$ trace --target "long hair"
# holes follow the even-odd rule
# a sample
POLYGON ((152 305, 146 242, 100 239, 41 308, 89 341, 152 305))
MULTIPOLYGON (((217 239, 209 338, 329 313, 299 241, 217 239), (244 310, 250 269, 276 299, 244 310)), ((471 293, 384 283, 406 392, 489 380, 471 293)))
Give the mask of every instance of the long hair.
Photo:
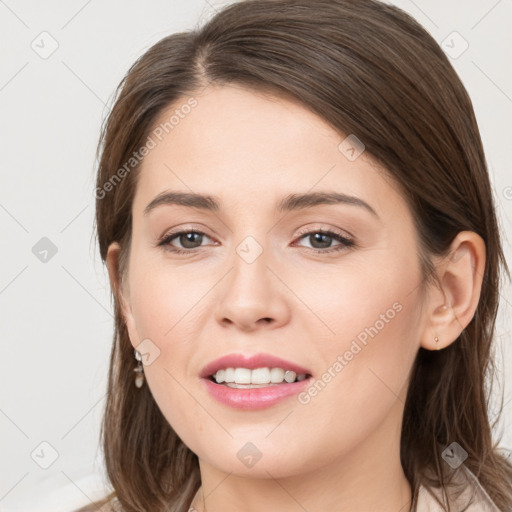
MULTIPOLYGON (((485 157, 472 103, 458 76, 437 42, 412 18, 398 8, 373 0, 242 0, 227 6, 200 27, 163 38, 136 61, 116 89, 115 102, 103 126, 98 149, 96 224, 101 259, 105 261, 109 245, 117 240, 121 246, 121 280, 127 260, 131 234, 131 209, 140 165, 132 155, 145 144, 161 111, 186 99, 209 84, 237 84, 259 91, 265 91, 300 102, 342 134, 353 134, 363 142, 367 152, 391 174, 411 209, 418 235, 421 266, 425 284, 436 282, 432 256, 450 257, 449 247, 457 233, 465 229, 481 235, 486 245, 486 260, 480 299, 473 319, 455 342, 440 352, 419 349, 412 370, 403 418, 400 455, 403 468, 412 490, 415 505, 420 484, 445 490, 453 474, 441 458, 442 449, 455 440, 469 453, 465 463, 500 509, 512 510, 512 465, 498 452, 488 411, 491 383, 495 376, 492 348, 502 269, 510 276, 502 249, 485 157)), ((115 327, 108 382, 108 395, 101 433, 108 477, 114 490, 108 498, 115 497, 124 511, 185 512, 200 484, 198 457, 187 448, 165 419, 147 387, 134 388, 133 351, 114 290, 115 327)))

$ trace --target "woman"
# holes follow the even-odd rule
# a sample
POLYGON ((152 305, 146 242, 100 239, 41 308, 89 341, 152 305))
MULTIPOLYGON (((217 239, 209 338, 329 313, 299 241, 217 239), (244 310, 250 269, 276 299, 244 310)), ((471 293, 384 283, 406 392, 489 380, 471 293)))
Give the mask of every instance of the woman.
POLYGON ((512 509, 512 466, 496 448, 486 407, 494 325, 498 304, 500 267, 506 269, 484 154, 470 99, 444 53, 423 28, 397 8, 371 0, 246 0, 226 7, 199 30, 165 37, 142 56, 127 73, 102 133, 96 194, 99 247, 112 281, 116 320, 103 433, 106 467, 114 492, 101 504, 103 510, 147 511, 380 510, 506 511, 512 509))

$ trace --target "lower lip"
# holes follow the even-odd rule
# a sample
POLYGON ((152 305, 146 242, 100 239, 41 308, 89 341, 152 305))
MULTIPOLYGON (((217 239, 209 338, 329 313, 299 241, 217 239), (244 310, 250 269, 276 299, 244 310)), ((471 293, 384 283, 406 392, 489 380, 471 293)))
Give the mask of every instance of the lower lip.
POLYGON ((246 389, 231 388, 224 385, 218 384, 207 378, 203 380, 207 389, 211 396, 219 402, 230 407, 247 410, 256 410, 270 407, 293 395, 297 395, 309 385, 311 377, 300 381, 290 383, 286 383, 265 387, 246 389))

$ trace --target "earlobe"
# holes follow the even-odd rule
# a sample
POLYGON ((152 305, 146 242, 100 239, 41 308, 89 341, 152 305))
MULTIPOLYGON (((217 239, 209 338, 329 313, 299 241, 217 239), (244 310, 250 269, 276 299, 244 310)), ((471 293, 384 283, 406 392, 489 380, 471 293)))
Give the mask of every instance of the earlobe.
POLYGON ((109 247, 107 253, 106 262, 111 286, 115 299, 118 304, 127 328, 132 345, 138 341, 137 331, 135 321, 133 317, 128 285, 124 283, 125 276, 121 276, 119 264, 119 259, 121 250, 121 246, 117 242, 113 242, 109 247))
POLYGON ((464 231, 459 233, 452 242, 448 256, 439 262, 437 271, 440 287, 432 291, 429 297, 429 308, 425 310, 428 316, 425 329, 421 339, 421 346, 426 349, 433 350, 445 348, 455 341, 473 318, 479 302, 485 266, 485 243, 479 235, 470 231, 464 231))

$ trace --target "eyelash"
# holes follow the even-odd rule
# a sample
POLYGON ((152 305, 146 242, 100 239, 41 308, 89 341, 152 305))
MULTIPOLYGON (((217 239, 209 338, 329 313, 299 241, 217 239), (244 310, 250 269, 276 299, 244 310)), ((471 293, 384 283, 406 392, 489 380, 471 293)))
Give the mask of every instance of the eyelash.
MULTIPOLYGON (((327 235, 340 242, 340 244, 327 249, 306 248, 317 254, 328 254, 341 251, 356 246, 355 242, 336 232, 329 230, 316 229, 318 230, 314 230, 304 231, 299 234, 299 239, 303 238, 307 235, 320 234, 327 235)), ((188 229, 168 234, 161 238, 157 246, 163 246, 164 249, 178 255, 189 255, 198 250, 196 249, 181 249, 171 246, 170 243, 173 239, 179 237, 180 235, 193 233, 205 236, 209 238, 207 234, 199 230, 193 229, 188 229)))

